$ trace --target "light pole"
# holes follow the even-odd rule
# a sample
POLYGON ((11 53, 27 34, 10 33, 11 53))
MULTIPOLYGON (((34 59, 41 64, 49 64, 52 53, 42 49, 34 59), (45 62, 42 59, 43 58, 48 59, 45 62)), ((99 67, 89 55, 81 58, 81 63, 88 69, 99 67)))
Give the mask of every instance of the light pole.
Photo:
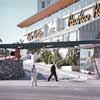
MULTIPOLYGON (((0 37, 0 44, 2 44, 2 39, 0 37)), ((2 49, 0 47, 0 53, 3 53, 2 49)))

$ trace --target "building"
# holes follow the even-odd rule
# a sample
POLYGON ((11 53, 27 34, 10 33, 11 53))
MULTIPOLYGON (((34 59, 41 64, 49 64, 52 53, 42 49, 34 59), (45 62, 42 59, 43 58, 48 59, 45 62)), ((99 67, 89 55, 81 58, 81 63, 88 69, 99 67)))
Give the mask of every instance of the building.
MULTIPOLYGON (((26 34, 25 32, 24 37, 25 42, 42 42, 61 41, 72 41, 89 40, 93 40, 100 39, 100 0, 38 0, 38 10, 39 12, 26 20, 22 22, 17 26, 26 30, 26 34)), ((90 46, 84 46, 86 49, 80 49, 80 64, 81 68, 86 67, 86 69, 88 69, 87 66, 89 67, 90 66, 89 63, 87 64, 88 57, 90 60, 92 55, 93 57, 93 50, 95 49, 89 49, 89 47, 90 46), (88 47, 88 49, 86 48, 87 47, 88 47)), ((92 69, 91 67, 90 69, 92 69)))
POLYGON ((37 2, 38 6, 37 4, 38 12, 39 12, 48 7, 52 5, 58 1, 59 0, 37 0, 37 2))

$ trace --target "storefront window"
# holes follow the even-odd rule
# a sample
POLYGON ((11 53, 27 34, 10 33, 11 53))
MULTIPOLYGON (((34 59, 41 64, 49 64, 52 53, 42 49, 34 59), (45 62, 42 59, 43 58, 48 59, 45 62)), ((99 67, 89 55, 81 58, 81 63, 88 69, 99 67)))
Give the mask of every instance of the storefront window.
POLYGON ((98 32, 96 36, 96 39, 100 40, 100 32, 98 32))
POLYGON ((94 53, 93 49, 80 49, 80 66, 81 70, 87 70, 89 72, 94 72, 94 64, 92 62, 91 58, 93 55, 93 51, 94 53))
POLYGON ((71 32, 69 37, 69 41, 76 41, 77 37, 76 39, 77 34, 76 36, 76 31, 72 31, 74 32, 71 32))
POLYGON ((69 41, 70 33, 66 33, 65 36, 65 41, 69 41))

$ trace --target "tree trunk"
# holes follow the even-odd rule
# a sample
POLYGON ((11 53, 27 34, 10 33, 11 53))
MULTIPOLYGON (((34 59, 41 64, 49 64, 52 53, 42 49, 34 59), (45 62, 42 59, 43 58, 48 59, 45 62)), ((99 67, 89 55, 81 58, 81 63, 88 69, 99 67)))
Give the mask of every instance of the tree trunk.
POLYGON ((98 68, 96 64, 96 60, 95 62, 95 66, 98 77, 99 78, 100 78, 100 74, 98 68))

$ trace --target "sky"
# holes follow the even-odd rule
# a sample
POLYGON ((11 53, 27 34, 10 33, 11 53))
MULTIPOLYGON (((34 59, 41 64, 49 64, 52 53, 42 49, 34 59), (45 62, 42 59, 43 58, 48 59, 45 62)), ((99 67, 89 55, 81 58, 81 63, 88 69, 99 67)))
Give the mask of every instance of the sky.
POLYGON ((26 19, 30 17, 36 13, 37 9, 37 5, 36 1, 38 0, 0 0, 0 38, 2 39, 2 43, 6 44, 11 43, 15 43, 20 41, 20 40, 23 36, 23 31, 24 33, 23 29, 22 29, 16 26, 20 23, 26 19))

